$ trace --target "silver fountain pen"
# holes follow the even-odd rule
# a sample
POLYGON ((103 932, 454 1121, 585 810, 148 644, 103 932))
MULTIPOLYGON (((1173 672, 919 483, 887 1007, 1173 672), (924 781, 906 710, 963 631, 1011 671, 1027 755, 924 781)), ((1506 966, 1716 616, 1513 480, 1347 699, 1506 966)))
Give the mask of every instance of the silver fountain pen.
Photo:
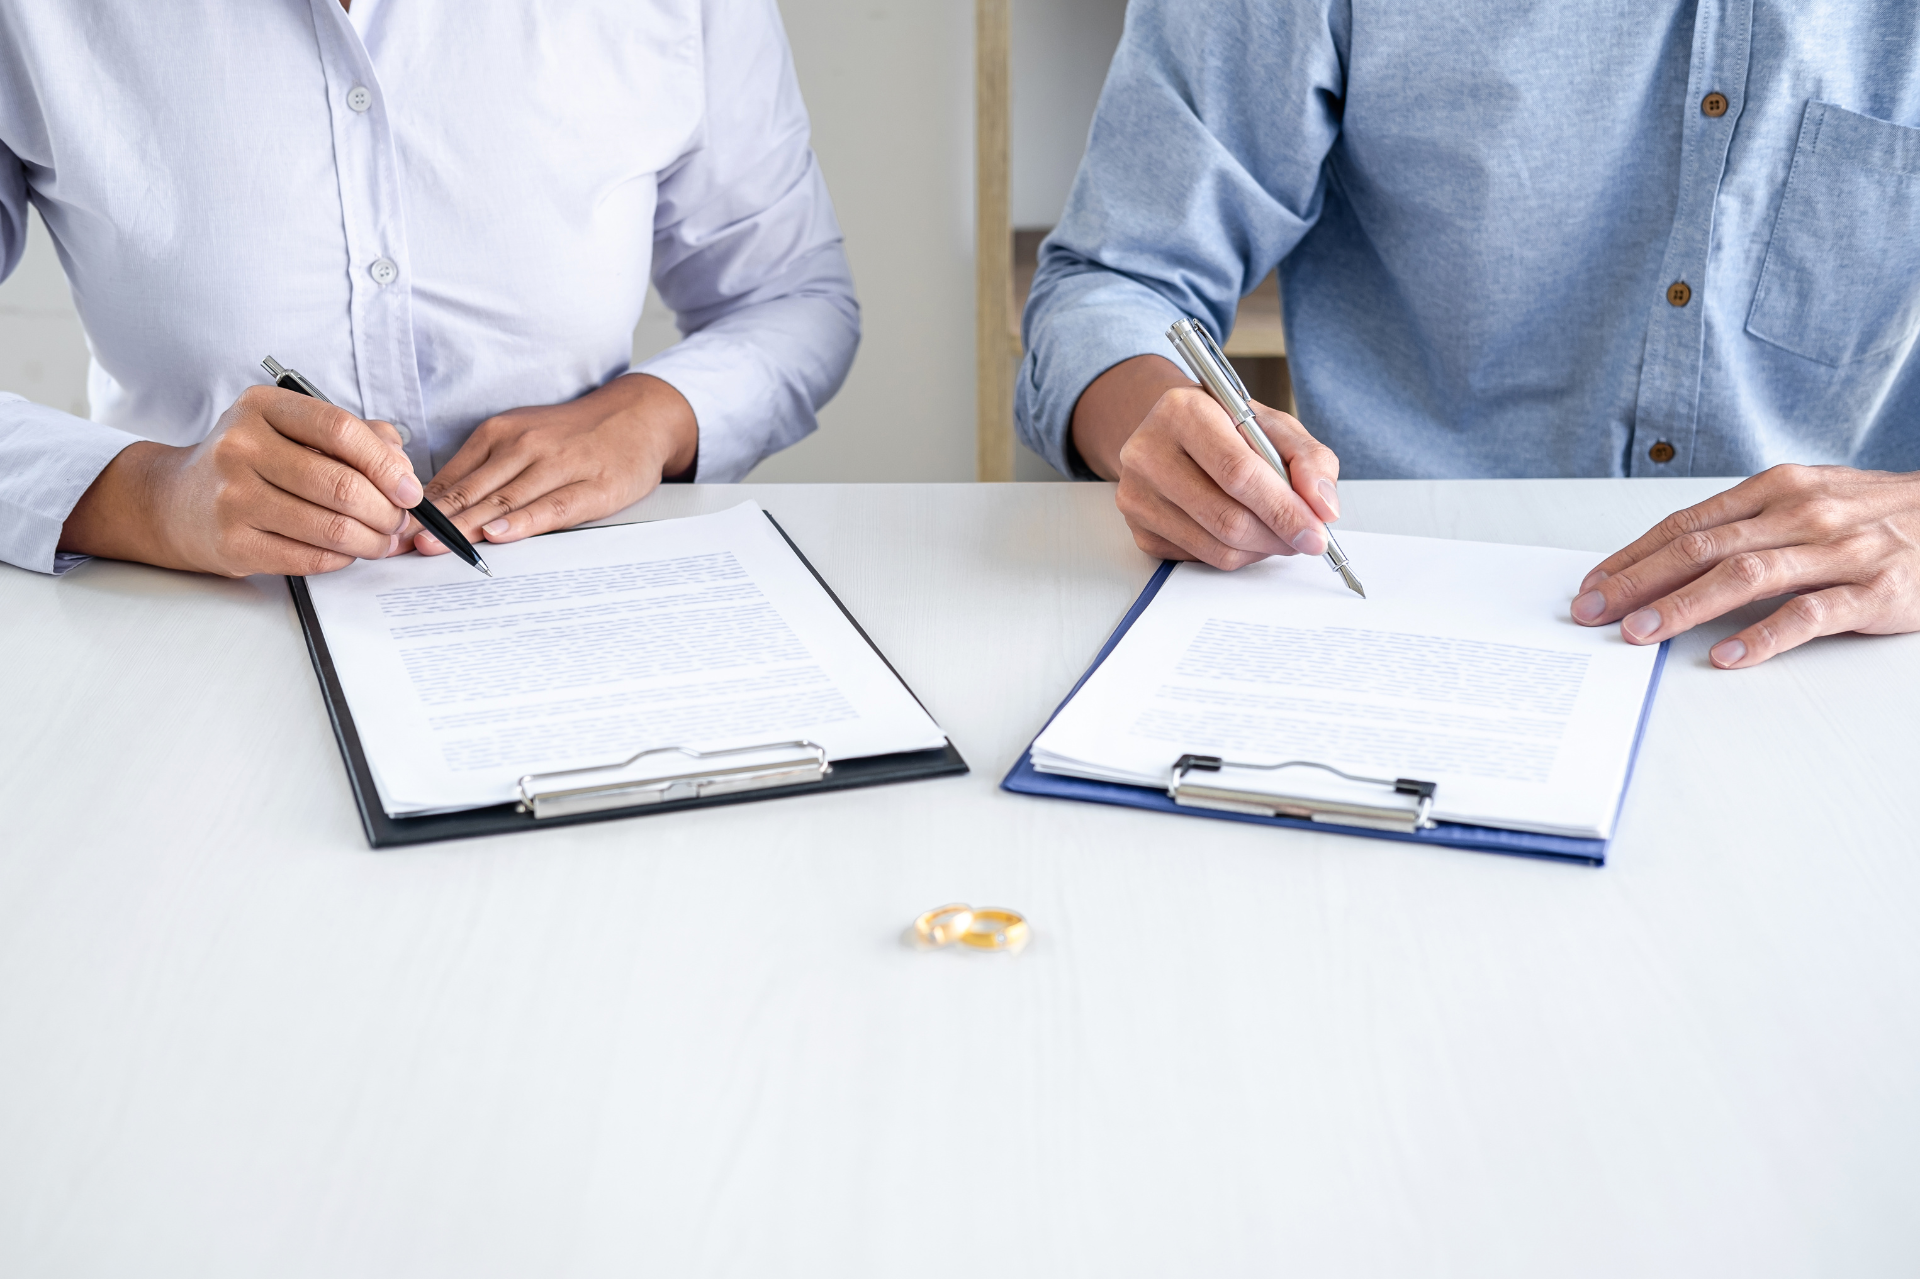
MULTIPOLYGON (((1259 425, 1246 388, 1210 334, 1198 321, 1188 318, 1174 322, 1167 335, 1196 380, 1211 393, 1229 415, 1240 435, 1291 487, 1291 480, 1284 462, 1259 425)), ((1351 570, 1348 559, 1334 537, 1331 528, 1323 524, 1327 542, 1324 558, 1350 589, 1365 599, 1365 591, 1351 570)))

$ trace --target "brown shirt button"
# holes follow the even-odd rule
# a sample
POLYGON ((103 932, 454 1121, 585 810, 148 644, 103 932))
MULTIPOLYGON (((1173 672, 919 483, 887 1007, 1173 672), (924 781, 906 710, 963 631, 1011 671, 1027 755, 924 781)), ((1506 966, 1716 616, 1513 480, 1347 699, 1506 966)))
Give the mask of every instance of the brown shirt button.
POLYGON ((1701 110, 1707 117, 1718 118, 1725 114, 1729 105, 1727 98, 1722 94, 1716 91, 1706 95, 1701 102, 1701 110))
POLYGON ((1689 303, 1691 296, 1691 289, 1684 281, 1675 281, 1666 292, 1666 298, 1673 307, 1684 307, 1689 303))
POLYGON ((1648 453, 1649 459, 1656 463, 1663 464, 1671 461, 1676 453, 1675 447, 1666 441, 1658 441, 1651 446, 1648 453))

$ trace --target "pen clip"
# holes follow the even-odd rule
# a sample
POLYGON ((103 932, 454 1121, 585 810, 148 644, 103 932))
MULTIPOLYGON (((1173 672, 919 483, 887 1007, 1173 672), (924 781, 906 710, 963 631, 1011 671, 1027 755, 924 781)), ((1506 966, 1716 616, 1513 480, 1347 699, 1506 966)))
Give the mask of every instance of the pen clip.
POLYGON ((1236 390, 1241 398, 1251 406, 1252 401, 1250 393, 1231 362, 1205 326, 1193 321, 1192 327, 1196 336, 1218 369, 1236 390))
POLYGON ((1175 322, 1167 331, 1167 335, 1196 381, 1209 391, 1239 428, 1255 420, 1252 403, 1244 385, 1208 331, 1197 319, 1184 318, 1175 322))

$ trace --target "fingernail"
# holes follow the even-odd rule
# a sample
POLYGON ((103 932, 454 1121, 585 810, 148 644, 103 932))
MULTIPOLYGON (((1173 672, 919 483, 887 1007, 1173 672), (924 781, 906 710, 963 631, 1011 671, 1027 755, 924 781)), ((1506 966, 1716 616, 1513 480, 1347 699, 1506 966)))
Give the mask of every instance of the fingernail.
POLYGON ((1591 590, 1611 575, 1600 569, 1595 569, 1588 574, 1581 584, 1581 588, 1583 592, 1591 590))
POLYGON ((422 550, 437 550, 444 549, 438 539, 432 533, 420 533, 416 543, 422 550))
POLYGON ((1627 634, 1635 639, 1644 639, 1658 630, 1661 624, 1661 616, 1657 610, 1648 607, 1626 617, 1622 625, 1627 634))
POLYGON ((1572 614, 1577 621, 1588 623, 1596 621, 1605 613, 1606 599, 1600 592, 1590 590, 1576 598, 1572 605, 1572 614))
POLYGON ((390 545, 386 556, 391 557, 397 553, 399 544, 399 535, 396 533, 390 535, 390 545))
POLYGON ((509 532, 510 524, 508 518, 502 517, 483 525, 484 531, 495 536, 500 536, 509 532))
POLYGON ((1710 656, 1715 664, 1723 668, 1732 667, 1745 657, 1747 650, 1743 642, 1736 639, 1729 639, 1711 649, 1710 656))
POLYGON ((1332 512, 1334 519, 1338 519, 1340 514, 1340 507, 1335 484, 1330 479, 1321 478, 1316 485, 1318 491, 1332 512))
POLYGON ((1325 553, 1326 545, 1324 534, 1318 529, 1309 527, 1300 531, 1292 540, 1291 545, 1302 554, 1319 555, 1325 553))
POLYGON ((395 497, 399 505, 410 508, 419 504, 423 495, 423 489, 417 478, 410 474, 403 476, 396 486, 395 497))

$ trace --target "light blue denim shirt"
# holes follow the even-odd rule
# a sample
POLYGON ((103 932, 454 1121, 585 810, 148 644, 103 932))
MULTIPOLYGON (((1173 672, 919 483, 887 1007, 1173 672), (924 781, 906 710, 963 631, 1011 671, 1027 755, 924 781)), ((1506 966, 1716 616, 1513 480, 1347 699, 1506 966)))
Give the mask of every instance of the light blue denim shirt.
POLYGON ((1100 372, 1138 353, 1174 356, 1163 330, 1189 312, 1223 336, 1239 299, 1278 263, 1299 417, 1340 455, 1346 477, 1739 475, 1787 461, 1920 469, 1920 91, 1920 11, 1915 0, 1435 0, 1395 5, 1360 0, 1133 0, 1065 216, 1045 245, 1023 324, 1027 348, 1016 395, 1021 438, 1065 473, 1088 474, 1067 441, 1071 408, 1100 372))

